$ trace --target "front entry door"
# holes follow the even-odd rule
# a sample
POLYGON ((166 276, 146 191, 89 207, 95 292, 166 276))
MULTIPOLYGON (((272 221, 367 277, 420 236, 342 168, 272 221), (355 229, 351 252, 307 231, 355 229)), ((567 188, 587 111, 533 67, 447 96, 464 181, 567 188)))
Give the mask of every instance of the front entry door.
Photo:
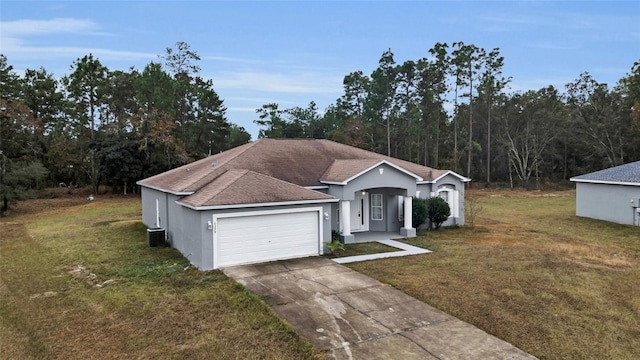
POLYGON ((360 191, 355 193, 355 199, 351 203, 351 232, 365 231, 369 231, 369 210, 368 212, 369 204, 369 194, 365 192, 364 195, 360 191))

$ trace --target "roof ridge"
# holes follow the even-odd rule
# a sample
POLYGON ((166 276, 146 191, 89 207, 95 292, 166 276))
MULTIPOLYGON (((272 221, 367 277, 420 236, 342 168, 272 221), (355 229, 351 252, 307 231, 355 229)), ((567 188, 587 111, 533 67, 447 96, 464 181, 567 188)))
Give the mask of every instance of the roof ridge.
MULTIPOLYGON (((215 164, 214 166, 224 169, 225 166, 249 149, 255 146, 255 144, 261 141, 262 139, 257 140, 246 144, 245 148, 238 152, 222 163, 218 163, 218 159, 214 159, 215 164)), ((212 177, 209 181, 204 182, 195 192, 213 182, 226 173, 230 170, 245 170, 243 169, 238 169, 231 166, 226 166, 228 167, 217 176, 212 177)), ((201 180, 202 180, 211 175, 209 172, 205 172, 202 176, 198 177, 196 183, 201 180)), ((216 154, 215 155, 209 156, 201 160, 209 159, 219 154, 216 154)), ((238 180, 236 179, 234 182, 238 180)))
POLYGON ((277 181, 285 184, 289 186, 293 186, 301 188, 310 191, 317 192, 317 191, 310 189, 307 188, 303 186, 296 184, 280 179, 274 177, 269 175, 260 173, 252 170, 244 169, 249 173, 253 173, 259 176, 260 177, 266 177, 277 181))
POLYGON ((240 172, 235 178, 223 187, 219 188, 213 195, 221 193, 233 184, 235 183, 250 170, 244 169, 227 169, 222 173, 203 186, 201 188, 210 184, 226 174, 232 171, 237 172, 235 171, 240 172))
MULTIPOLYGON (((265 139, 258 139, 258 140, 250 142, 251 143, 243 144, 247 146, 246 147, 228 159, 228 160, 221 164, 220 163, 221 167, 227 165, 238 158, 238 157, 254 147, 255 147, 255 145, 263 141, 265 139)), ((233 169, 233 167, 229 166, 230 169, 233 169)), ((228 149, 230 150, 234 149, 233 147, 232 149, 228 149)), ((206 185, 205 183, 203 186, 206 185)))

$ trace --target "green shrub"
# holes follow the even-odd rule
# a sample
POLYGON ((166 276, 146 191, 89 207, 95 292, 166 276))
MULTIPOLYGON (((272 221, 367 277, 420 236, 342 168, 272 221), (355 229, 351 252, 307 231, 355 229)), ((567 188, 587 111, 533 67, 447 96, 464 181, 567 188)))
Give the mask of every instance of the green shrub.
POLYGON ((345 244, 340 241, 335 241, 327 242, 329 241, 325 242, 325 243, 332 254, 336 254, 339 251, 346 251, 345 244))
POLYGON ((325 243, 327 247, 332 254, 335 254, 339 251, 346 251, 345 244, 340 241, 340 234, 337 230, 332 230, 332 234, 331 241, 326 241, 325 243))
POLYGON ((425 199, 414 197, 412 203, 412 227, 416 229, 424 223, 427 218, 428 214, 427 204, 425 199))
POLYGON ((428 217, 430 221, 433 228, 438 229, 444 221, 446 221, 450 215, 450 208, 447 202, 443 199, 439 197, 433 197, 426 200, 426 204, 428 212, 428 217))

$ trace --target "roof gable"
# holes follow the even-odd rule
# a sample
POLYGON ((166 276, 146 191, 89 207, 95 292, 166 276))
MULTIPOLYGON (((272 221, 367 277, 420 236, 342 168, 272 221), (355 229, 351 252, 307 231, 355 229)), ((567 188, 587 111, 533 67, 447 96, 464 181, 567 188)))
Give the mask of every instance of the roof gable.
POLYGON ((612 184, 640 186, 640 161, 634 162, 602 170, 582 175, 570 178, 570 181, 577 182, 612 184))
POLYGON ((325 183, 345 185, 352 180, 362 175, 383 164, 385 164, 405 174, 414 178, 418 181, 424 180, 419 176, 396 165, 386 160, 370 159, 351 159, 345 160, 339 159, 334 161, 321 177, 320 182, 325 183))

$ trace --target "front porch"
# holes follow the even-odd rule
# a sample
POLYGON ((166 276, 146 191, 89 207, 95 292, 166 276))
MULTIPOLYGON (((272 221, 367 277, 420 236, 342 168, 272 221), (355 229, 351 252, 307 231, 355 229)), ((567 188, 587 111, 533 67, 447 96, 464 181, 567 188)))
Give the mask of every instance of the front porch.
POLYGON ((401 189, 383 188, 359 190, 354 193, 353 200, 341 200, 339 204, 339 228, 341 241, 345 243, 356 243, 395 239, 416 236, 416 229, 412 228, 411 217, 403 214, 412 214, 412 197, 405 195, 408 191, 401 189))

